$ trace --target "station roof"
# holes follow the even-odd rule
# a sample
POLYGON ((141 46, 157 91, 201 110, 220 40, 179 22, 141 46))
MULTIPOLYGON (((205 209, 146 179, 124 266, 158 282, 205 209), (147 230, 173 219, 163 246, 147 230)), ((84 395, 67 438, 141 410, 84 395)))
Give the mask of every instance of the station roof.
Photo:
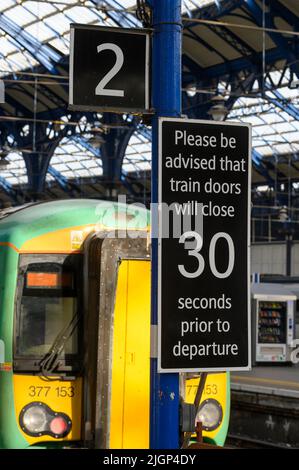
MULTIPOLYGON (((252 123, 253 127, 254 183, 267 187, 275 181, 291 181, 296 185, 299 180, 298 152, 299 148, 299 115, 298 90, 295 86, 299 72, 299 55, 297 46, 299 34, 299 2, 295 0, 182 0, 182 9, 184 30, 183 43, 183 113, 193 118, 207 118, 207 110, 213 106, 213 97, 221 92, 228 112, 227 120, 252 123)), ((24 145, 28 124, 34 120, 49 122, 50 132, 64 127, 63 120, 80 133, 83 116, 71 114, 67 111, 68 95, 68 64, 70 23, 131 27, 142 26, 135 16, 136 0, 50 0, 46 2, 38 0, 0 0, 0 76, 6 85, 6 102, 0 105, 0 131, 9 123, 12 129, 6 137, 4 150, 10 163, 6 168, 0 168, 1 188, 16 186, 24 187, 29 180, 23 156, 32 150, 32 143, 24 145)), ((46 178, 49 187, 59 180, 73 180, 82 185, 86 184, 84 191, 94 197, 97 192, 92 190, 95 178, 103 176, 103 164, 99 147, 93 150, 94 138, 92 123, 84 123, 85 139, 74 139, 72 135, 64 135, 52 156, 46 178)), ((123 175, 146 180, 151 166, 151 148, 149 132, 144 132, 138 127, 128 144, 122 167, 123 175)), ((63 191, 56 188, 52 195, 59 197, 63 191)))

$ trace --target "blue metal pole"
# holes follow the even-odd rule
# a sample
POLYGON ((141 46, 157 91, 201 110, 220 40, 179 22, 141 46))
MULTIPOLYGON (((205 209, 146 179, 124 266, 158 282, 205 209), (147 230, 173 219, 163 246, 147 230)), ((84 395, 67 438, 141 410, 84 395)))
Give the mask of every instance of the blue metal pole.
MULTIPOLYGON (((153 11, 153 26, 154 30, 152 66, 153 71, 152 88, 153 106, 155 110, 152 133, 152 202, 157 203, 158 195, 158 116, 175 117, 180 116, 181 110, 181 0, 151 0, 153 11)), ((157 374, 157 359, 153 358, 151 362, 151 422, 150 447, 154 449, 175 449, 179 447, 179 375, 174 373, 168 374, 157 374)), ((158 239, 152 238, 152 324, 157 325, 157 300, 158 248, 158 239)), ((157 225, 157 211, 152 211, 152 225, 157 225)))

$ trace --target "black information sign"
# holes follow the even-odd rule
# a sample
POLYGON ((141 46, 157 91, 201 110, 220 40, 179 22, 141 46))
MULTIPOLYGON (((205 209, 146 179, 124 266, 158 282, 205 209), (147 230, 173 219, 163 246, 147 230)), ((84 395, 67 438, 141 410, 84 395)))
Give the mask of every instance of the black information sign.
POLYGON ((70 80, 69 105, 71 109, 123 112, 143 112, 149 109, 149 62, 150 40, 149 32, 144 30, 90 26, 71 24, 70 66, 70 80))
POLYGON ((251 367, 250 346, 250 309, 249 258, 251 135, 250 125, 166 118, 161 118, 159 124, 159 198, 160 208, 159 231, 159 345, 158 361, 159 372, 245 370, 251 367))

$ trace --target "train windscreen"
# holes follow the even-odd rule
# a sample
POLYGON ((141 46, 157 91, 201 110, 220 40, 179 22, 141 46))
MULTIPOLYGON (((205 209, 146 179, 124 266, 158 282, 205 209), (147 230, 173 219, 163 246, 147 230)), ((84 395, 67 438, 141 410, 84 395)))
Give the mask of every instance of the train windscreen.
POLYGON ((27 360, 27 368, 34 369, 38 366, 38 360, 48 355, 53 349, 58 352, 60 369, 72 367, 74 358, 78 357, 80 352, 79 326, 81 315, 81 286, 78 256, 69 256, 61 262, 31 262, 21 269, 18 302, 16 314, 15 335, 15 366, 21 365, 22 370, 27 360))

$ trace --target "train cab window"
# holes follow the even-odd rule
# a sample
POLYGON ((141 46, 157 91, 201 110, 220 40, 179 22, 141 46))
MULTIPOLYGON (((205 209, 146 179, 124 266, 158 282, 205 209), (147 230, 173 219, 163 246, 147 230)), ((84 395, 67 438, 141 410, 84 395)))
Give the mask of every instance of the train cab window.
POLYGON ((56 371, 63 371, 79 369, 81 342, 79 331, 82 336, 81 320, 82 314, 81 297, 82 283, 81 270, 81 255, 74 255, 50 261, 50 255, 47 255, 47 261, 43 262, 30 257, 30 262, 20 267, 15 324, 14 365, 14 370, 38 370, 42 360, 55 348, 59 351, 56 371))

